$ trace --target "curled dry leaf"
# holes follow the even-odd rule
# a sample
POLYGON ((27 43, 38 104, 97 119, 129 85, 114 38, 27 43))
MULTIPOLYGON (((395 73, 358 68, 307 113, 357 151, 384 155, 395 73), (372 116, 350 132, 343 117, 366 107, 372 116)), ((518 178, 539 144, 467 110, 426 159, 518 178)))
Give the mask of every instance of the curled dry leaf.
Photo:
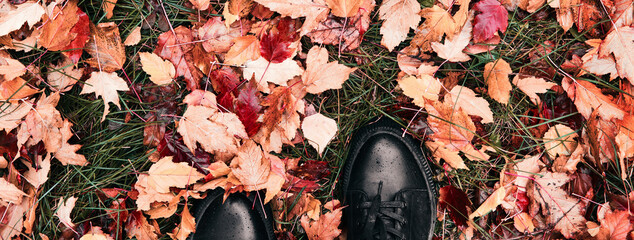
POLYGON ((359 47, 364 34, 369 27, 370 21, 370 9, 374 9, 375 4, 375 0, 361 0, 360 10, 355 16, 347 18, 341 18, 327 13, 322 16, 316 16, 319 18, 323 17, 317 24, 310 24, 310 27, 302 27, 301 34, 306 33, 306 36, 310 37, 312 42, 333 45, 339 45, 340 51, 350 51, 359 47))
POLYGON ((185 205, 181 215, 181 221, 178 227, 175 228, 172 232, 167 234, 173 239, 182 240, 186 240, 190 234, 195 232, 196 228, 195 219, 191 214, 187 205, 185 205))
POLYGON ((421 19, 420 15, 418 14, 421 9, 420 3, 415 0, 387 0, 382 3, 379 9, 379 19, 384 20, 380 30, 382 36, 381 44, 386 47, 391 51, 403 41, 405 40, 410 29, 416 29, 417 26, 421 19))
POLYGON ((439 193, 438 206, 439 210, 446 210, 449 214, 450 217, 459 228, 463 229, 467 228, 468 217, 471 210, 471 203, 469 199, 466 194, 462 190, 457 188, 452 185, 448 185, 439 189, 439 193))
POLYGON ((326 49, 314 45, 309 51, 306 61, 307 67, 306 71, 302 74, 302 81, 306 87, 306 91, 313 94, 318 94, 326 90, 333 89, 340 89, 342 85, 348 78, 350 73, 354 72, 358 68, 350 68, 336 62, 328 62, 328 53, 326 49))
POLYGON ((491 97, 497 101, 503 104, 508 104, 512 87, 509 81, 508 75, 513 72, 512 71, 508 63, 502 59, 495 60, 497 61, 486 63, 484 71, 484 79, 488 86, 488 92, 491 97))
POLYGON ((167 60, 164 60, 160 57, 154 53, 144 52, 139 52, 140 61, 142 65, 142 69, 148 74, 150 75, 150 80, 154 83, 158 85, 162 85, 171 83, 173 78, 175 75, 175 69, 172 63, 167 60))
POLYGON ((304 119, 301 126, 304 137, 308 140, 309 144, 315 148, 319 154, 321 157, 321 155, 330 141, 334 138, 336 134, 338 129, 336 121, 321 114, 317 113, 309 116, 304 119))
POLYGON ((105 72, 101 71, 99 72, 93 72, 90 78, 86 81, 84 86, 80 94, 84 94, 93 93, 98 97, 102 97, 104 104, 105 109, 101 119, 102 123, 109 112, 109 103, 114 103, 120 109, 119 99, 117 91, 129 91, 129 89, 126 82, 114 72, 105 72))
POLYGON ((109 19, 113 16, 114 12, 114 7, 116 6, 117 0, 105 0, 102 2, 102 6, 101 6, 103 10, 106 14, 106 18, 109 19))
POLYGON ((110 22, 106 23, 101 23, 96 26, 90 23, 90 30, 91 36, 86 46, 86 50, 93 58, 85 60, 94 68, 98 68, 100 71, 111 72, 122 69, 124 62, 126 61, 125 48, 121 40, 118 27, 115 22, 110 22))

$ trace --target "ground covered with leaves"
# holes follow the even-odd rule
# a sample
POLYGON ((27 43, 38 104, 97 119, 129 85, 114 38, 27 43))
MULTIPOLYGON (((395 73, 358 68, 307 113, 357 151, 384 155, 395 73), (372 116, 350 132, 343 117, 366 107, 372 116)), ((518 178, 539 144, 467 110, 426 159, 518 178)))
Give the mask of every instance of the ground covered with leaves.
POLYGON ((629 239, 634 238, 634 195, 631 183, 634 152, 634 12, 632 0, 382 0, 150 0, 64 1, 0 0, 0 234, 3 239, 184 239, 193 234, 196 225, 189 208, 209 190, 221 187, 226 195, 248 191, 272 205, 276 232, 278 239, 346 239, 340 225, 342 204, 338 181, 353 130, 379 116, 398 120, 406 133, 423 140, 440 189, 435 239, 629 239))

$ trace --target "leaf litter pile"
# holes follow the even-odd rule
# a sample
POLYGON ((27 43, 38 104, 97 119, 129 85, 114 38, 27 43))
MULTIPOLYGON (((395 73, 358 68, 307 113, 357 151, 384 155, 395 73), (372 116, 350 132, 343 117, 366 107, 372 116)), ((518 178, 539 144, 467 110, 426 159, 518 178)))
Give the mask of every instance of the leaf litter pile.
MULTIPOLYGON (((221 3, 205 0, 171 2, 110 0, 94 7, 91 2, 2 0, 0 4, 0 166, 4 177, 0 178, 1 239, 155 239, 162 238, 185 239, 195 232, 195 220, 189 210, 194 199, 204 198, 208 189, 223 188, 226 196, 238 192, 250 192, 273 206, 277 238, 344 239, 340 224, 343 207, 334 188, 340 164, 333 167, 329 143, 341 133, 341 118, 320 108, 319 99, 339 98, 337 92, 361 81, 374 81, 365 70, 379 67, 378 59, 394 62, 395 73, 382 89, 392 96, 382 110, 401 120, 405 129, 422 140, 438 170, 439 193, 437 239, 530 238, 633 239, 634 194, 630 183, 634 153, 634 11, 631 0, 461 0, 455 1, 375 0, 231 0, 221 3), (74 172, 93 165, 103 148, 82 149, 89 127, 75 122, 83 110, 91 114, 91 125, 107 125, 107 131, 124 131, 122 125, 134 125, 143 133, 132 136, 146 147, 129 150, 141 152, 142 169, 112 170, 113 183, 81 189, 54 189, 64 178, 48 180, 53 171, 74 172), (121 17, 130 6, 144 10, 136 23, 121 17), (76 210, 74 206, 83 193, 97 197, 76 210), (81 109, 63 106, 60 102, 73 105, 96 103, 99 108, 81 109), (167 15, 175 8, 183 18, 176 22, 167 15), (49 203, 51 190, 65 193, 49 203), (303 147, 304 157, 288 150, 303 147), (132 183, 116 175, 133 175, 132 183), (545 39, 532 39, 528 34, 537 34, 545 39), (522 45, 533 40, 535 47, 522 45)), ((358 124, 367 119, 347 119, 358 124)))

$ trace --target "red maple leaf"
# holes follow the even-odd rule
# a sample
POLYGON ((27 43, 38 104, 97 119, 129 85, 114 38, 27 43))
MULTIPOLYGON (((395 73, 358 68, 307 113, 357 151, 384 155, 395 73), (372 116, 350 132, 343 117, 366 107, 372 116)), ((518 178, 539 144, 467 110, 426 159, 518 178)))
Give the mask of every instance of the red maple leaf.
POLYGON ((269 31, 262 36, 260 42, 260 50, 261 56, 271 63, 279 63, 285 60, 291 56, 292 52, 289 48, 291 43, 297 40, 298 36, 297 29, 298 29, 297 22, 289 18, 283 18, 278 23, 276 29, 269 31))
POLYGON ((90 31, 90 26, 89 28, 90 21, 86 13, 78 8, 76 13, 79 17, 78 22, 71 28, 70 33, 72 36, 75 32, 77 34, 75 38, 71 41, 69 45, 62 50, 69 50, 61 52, 66 56, 69 57, 75 65, 79 60, 83 52, 83 49, 89 39, 90 31))
POLYGON ((471 204, 466 194, 461 190, 451 185, 443 187, 439 190, 440 196, 438 202, 440 209, 446 209, 449 215, 456 225, 461 229, 465 229, 467 226, 467 218, 469 215, 468 209, 471 204))
POLYGON ((261 122, 257 122, 258 114, 261 111, 260 100, 257 95, 258 92, 257 89, 250 84, 247 84, 247 87, 241 90, 237 98, 235 105, 235 113, 243 124, 247 133, 250 137, 256 134, 259 130, 262 124, 261 122))
POLYGON ((473 34, 475 42, 482 42, 488 39, 493 37, 498 30, 504 33, 508 25, 508 13, 506 9, 496 0, 482 0, 474 5, 474 9, 480 12, 482 12, 475 17, 475 24, 473 28, 473 34))

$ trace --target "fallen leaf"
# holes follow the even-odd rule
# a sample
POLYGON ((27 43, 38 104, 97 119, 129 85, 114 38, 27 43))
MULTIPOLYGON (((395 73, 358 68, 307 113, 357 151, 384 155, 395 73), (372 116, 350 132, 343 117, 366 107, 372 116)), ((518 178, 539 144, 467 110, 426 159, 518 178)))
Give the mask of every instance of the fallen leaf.
POLYGON ((189 0, 190 3, 197 9, 201 11, 207 10, 209 8, 210 2, 209 0, 189 0))
POLYGON ((617 210, 613 212, 605 214, 604 218, 599 219, 601 223, 601 228, 606 230, 607 235, 605 239, 618 240, 626 240, 630 232, 633 228, 631 223, 629 219, 630 215, 628 211, 617 210))
POLYGON ((150 80, 154 83, 158 85, 162 85, 171 83, 175 75, 175 69, 172 63, 167 60, 164 60, 160 57, 154 53, 144 52, 139 52, 139 56, 142 67, 145 72, 150 75, 150 80))
POLYGON ((36 157, 37 165, 38 169, 31 167, 29 163, 23 160, 23 163, 28 167, 28 171, 23 174, 25 180, 29 182, 35 189, 39 189, 41 185, 43 185, 48 179, 48 174, 50 170, 51 166, 50 157, 48 156, 45 158, 39 156, 36 157))
POLYGON ((239 19, 245 17, 252 11, 255 6, 253 0, 231 0, 224 3, 223 16, 225 19, 225 24, 227 27, 239 19))
POLYGON ((432 155, 436 160, 437 163, 440 163, 441 158, 454 169, 469 169, 465 164, 463 158, 458 155, 458 151, 452 150, 445 147, 443 143, 439 142, 430 141, 426 141, 425 144, 432 154, 432 155))
POLYGON ((106 18, 109 19, 113 16, 114 12, 114 7, 116 6, 117 0, 105 0, 102 2, 102 6, 101 6, 103 10, 106 14, 106 18))
POLYGON ((67 46, 62 49, 62 54, 71 59, 74 64, 77 64, 83 53, 85 45, 86 45, 90 38, 90 28, 91 22, 87 14, 78 7, 76 13, 79 17, 78 22, 74 25, 69 34, 73 37, 71 41, 67 46))
POLYGON ((368 30, 370 22, 370 9, 374 9, 375 4, 375 0, 361 0, 360 10, 355 16, 347 18, 340 18, 326 12, 322 12, 323 15, 317 15, 317 18, 322 18, 318 23, 309 24, 311 27, 302 27, 302 33, 311 38, 313 43, 318 43, 334 45, 339 45, 340 51, 350 51, 358 48, 363 38, 365 32, 368 30))
POLYGON ((49 66, 49 70, 47 73, 47 79, 50 86, 52 86, 54 91, 66 92, 72 89, 72 88, 81 77, 84 72, 82 68, 75 68, 70 58, 64 58, 64 60, 54 66, 52 65, 49 66))
POLYGON ((55 212, 55 216, 59 217, 60 222, 64 224, 67 228, 74 229, 75 225, 72 221, 71 216, 70 216, 72 211, 75 206, 75 205, 77 198, 75 197, 71 197, 63 201, 63 198, 60 198, 57 206, 57 210, 55 212))
POLYGON ((328 62, 328 53, 326 49, 317 46, 313 46, 308 53, 306 61, 307 69, 302 75, 302 81, 306 87, 306 91, 313 94, 318 94, 326 90, 333 89, 340 89, 343 83, 349 78, 349 74, 355 71, 358 68, 350 68, 336 62, 328 62))
POLYGON ((535 176, 540 170, 540 165, 543 165, 540 160, 541 155, 537 155, 533 156, 527 155, 524 159, 517 163, 516 164, 513 169, 516 172, 517 176, 513 182, 514 185, 518 186, 520 190, 526 191, 527 186, 532 180, 535 176))
POLYGON ((520 75, 516 75, 513 80, 513 84, 526 94, 533 103, 537 105, 541 102, 539 97, 536 93, 546 93, 548 89, 550 89, 557 84, 551 82, 547 82, 545 79, 532 76, 525 78, 520 78, 520 75))
MULTIPOLYGON (((488 92, 491 97, 497 101, 503 104, 508 104, 510 96, 510 92, 512 89, 508 76, 512 71, 508 63, 502 59, 495 60, 497 61, 486 63, 484 71, 484 79, 488 86, 488 92)), ((492 1, 498 1, 494 0, 489 0, 492 1)))
POLYGON ((266 187, 265 184, 267 183, 270 171, 270 163, 268 159, 264 157, 262 150, 255 142, 248 140, 239 149, 237 155, 232 162, 232 171, 244 186, 246 191, 255 191, 260 190, 266 187))
POLYGON ((59 93, 52 93, 50 96, 42 95, 37 102, 33 111, 30 111, 25 119, 26 126, 31 138, 34 142, 43 142, 47 151, 50 152, 57 152, 62 144, 62 140, 60 130, 64 124, 59 111, 57 111, 56 107, 60 97, 59 93))
POLYGON ((129 34, 126 38, 123 44, 126 46, 132 46, 138 44, 141 40, 141 27, 139 26, 140 27, 135 27, 129 34))
MULTIPOLYGON (((307 215, 302 216, 300 222, 305 231, 307 235, 309 240, 333 240, 341 234, 341 229, 337 228, 341 222, 342 212, 342 208, 340 207, 329 212, 321 215, 317 221, 311 221, 307 215)), ((327 205, 331 202, 324 204, 327 205)))
POLYGON ((147 211, 151 209, 151 204, 155 202, 168 202, 174 198, 174 196, 171 192, 169 193, 160 193, 154 188, 149 186, 149 176, 144 174, 143 175, 139 175, 137 181, 134 185, 135 188, 139 193, 135 202, 139 210, 147 211))
POLYGON ((288 16, 292 18, 306 17, 314 15, 315 12, 320 12, 328 9, 325 0, 255 0, 255 2, 259 3, 273 11, 277 12, 284 16, 288 16))
MULTIPOLYGON (((628 53, 634 52, 634 27, 626 26, 617 30, 613 30, 608 34, 603 42, 599 51, 599 56, 606 56, 612 53, 616 61, 616 67, 620 77, 627 78, 630 82, 634 84, 634 57, 628 53)), ((631 11, 632 6, 630 6, 630 13, 631 11)))
POLYGON ((13 101, 27 98, 39 92, 38 90, 31 88, 29 84, 23 79, 19 77, 12 80, 0 82, 0 101, 7 101, 5 100, 13 101))
POLYGON ((54 153, 54 157, 64 165, 70 164, 75 165, 84 166, 88 164, 87 160, 84 156, 75 152, 80 149, 82 145, 76 144, 72 145, 68 143, 69 139, 73 136, 71 129, 72 124, 66 119, 65 119, 61 128, 60 129, 60 135, 61 145, 59 149, 54 153))
POLYGON ((458 150, 462 149, 467 145, 471 145, 471 140, 473 139, 476 129, 474 124, 470 117, 465 112, 446 103, 433 102, 431 103, 427 102, 425 108, 429 114, 428 121, 430 129, 435 132, 429 136, 432 139, 437 142, 442 142, 449 149, 458 150))
POLYGON ((50 51, 58 51, 63 49, 68 46, 77 34, 71 34, 71 30, 79 20, 79 16, 77 13, 78 7, 76 1, 69 1, 62 7, 55 5, 51 15, 54 18, 49 18, 49 15, 44 15, 43 20, 44 24, 42 26, 38 41, 38 44, 46 48, 50 51))
POLYGON ((471 203, 468 197, 462 190, 457 188, 452 185, 448 185, 439 189, 439 193, 438 206, 440 210, 446 210, 449 214, 450 217, 458 227, 458 228, 463 229, 467 228, 468 216, 470 212, 471 203))
POLYGON ((386 47, 391 51, 403 41, 405 40, 410 29, 415 29, 422 18, 418 14, 421 9, 420 2, 413 0, 387 0, 382 3, 379 9, 379 19, 384 21, 380 29, 380 33, 382 36, 381 44, 386 47))
POLYGON ((506 9, 501 5, 499 1, 495 0, 482 0, 474 5, 473 9, 482 13, 476 15, 473 29, 474 41, 477 42, 481 42, 493 37, 498 30, 503 33, 505 32, 508 25, 508 13, 506 9))
POLYGON ((141 211, 133 211, 130 215, 126 222, 128 222, 125 227, 127 233, 129 237, 132 236, 139 240, 158 240, 157 231, 151 224, 149 224, 146 218, 141 211))
POLYGON ((585 224, 586 220, 583 216, 585 212, 585 203, 579 199, 569 196, 561 187, 569 181, 569 177, 563 173, 556 173, 541 171, 535 179, 536 184, 534 185, 535 197, 537 203, 541 206, 543 215, 546 220, 546 224, 550 224, 554 225, 554 229, 560 232, 564 237, 569 238, 576 236, 581 232, 585 230, 585 224))
POLYGON ((451 39, 446 38, 444 44, 440 44, 439 42, 432 42, 431 45, 432 49, 438 54, 438 56, 451 62, 460 62, 469 61, 470 57, 462 51, 467 47, 471 39, 472 25, 469 19, 462 28, 460 32, 451 39))
POLYGON ((243 70, 243 76, 248 79, 254 77, 258 84, 258 90, 266 93, 270 92, 267 82, 275 83, 276 85, 287 86, 287 81, 296 76, 302 75, 304 71, 297 63, 297 62, 291 59, 287 59, 280 63, 275 63, 269 62, 262 57, 261 57, 254 61, 247 61, 243 70))
POLYGON ((3 75, 4 77, 3 81, 9 81, 21 76, 25 74, 26 72, 26 67, 19 61, 15 59, 13 59, 9 57, 4 57, 0 56, 0 75, 3 75))
POLYGON ((492 123, 494 119, 493 118, 493 113, 489 106, 488 101, 481 97, 476 97, 476 93, 472 90, 468 88, 458 85, 453 88, 446 96, 446 100, 444 101, 449 101, 450 104, 457 106, 465 112, 470 115, 478 116, 482 118, 482 123, 492 123))
POLYGON ((6 133, 10 132, 18 126, 22 121, 24 117, 28 114, 31 109, 31 104, 24 102, 17 103, 13 103, 9 102, 9 103, 0 104, 0 129, 3 129, 6 133))
POLYGON ((0 208, 0 213, 5 217, 4 222, 0 228, 0 235, 2 238, 9 239, 21 234, 21 231, 23 227, 24 217, 26 210, 24 204, 9 204, 8 207, 4 207, 0 208))
POLYGON ((168 31, 161 34, 158 39, 157 46, 154 52, 164 59, 170 60, 174 65, 176 69, 176 76, 183 76, 187 85, 187 89, 191 91, 199 88, 199 82, 203 75, 203 73, 196 66, 193 61, 194 57, 192 51, 194 48, 192 44, 181 44, 184 43, 189 43, 193 42, 192 32, 189 28, 182 26, 178 26, 172 31, 168 31))
POLYGON ((304 137, 308 140, 309 144, 315 148, 319 154, 321 157, 321 155, 330 141, 334 138, 336 134, 338 129, 336 121, 321 114, 317 113, 309 116, 304 119, 301 126, 304 137))
POLYGON ((584 42, 592 47, 581 59, 583 62, 582 68, 584 72, 592 73, 597 75, 601 75, 610 74, 610 80, 614 79, 618 76, 618 72, 616 68, 616 62, 614 58, 610 55, 602 57, 599 56, 599 50, 601 47, 603 41, 600 39, 591 39, 584 42))
POLYGON ((565 76, 562 82, 562 88, 566 91, 568 96, 573 100, 579 112, 584 118, 589 119, 594 109, 597 110, 600 117, 608 121, 614 119, 621 119, 625 116, 625 112, 616 104, 612 101, 611 97, 604 95, 601 90, 591 83, 583 80, 573 80, 565 76))
POLYGON ((355 15, 356 15, 359 10, 360 0, 325 0, 327 5, 331 9, 331 13, 336 16, 339 17, 351 17, 355 15))
POLYGON ((504 200, 507 194, 505 186, 501 186, 492 193, 474 212, 469 215, 469 219, 474 219, 472 218, 483 216, 490 212, 495 210, 504 200))
POLYGON ((195 233, 196 228, 195 219, 190 213, 189 209, 187 205, 186 204, 184 208, 182 211, 180 224, 173 230, 171 234, 167 234, 173 239, 182 240, 186 240, 191 233, 195 233))
POLYGON ((89 231, 80 238, 80 240, 115 240, 111 236, 106 234, 102 231, 100 227, 92 226, 89 231))
POLYGON ((413 103, 420 107, 425 107, 425 99, 433 101, 437 101, 439 97, 440 92, 443 87, 441 82, 436 78, 430 75, 422 75, 419 77, 409 76, 397 79, 399 87, 402 89, 404 94, 409 97, 413 99, 413 103))
POLYGON ((164 157, 150 167, 148 171, 148 186, 160 193, 170 193, 169 187, 183 188, 205 177, 205 175, 199 172, 194 168, 183 162, 177 163, 172 162, 172 157, 164 157))
POLYGON ((557 124, 549 129, 544 135, 543 139, 544 143, 544 147, 547 153, 554 159, 559 155, 566 156, 570 155, 577 145, 577 142, 573 139, 579 135, 573 130, 567 126, 561 124, 557 124))
POLYGON ((22 198, 27 195, 26 194, 15 186, 3 178, 0 178, 0 199, 1 199, 6 202, 17 204, 21 204, 22 202, 22 198))
POLYGON ((101 121, 103 122, 106 116, 109 112, 109 103, 114 103, 120 109, 119 98, 117 91, 130 91, 125 81, 116 74, 117 73, 111 72, 110 73, 101 71, 99 72, 93 72, 90 78, 86 81, 82 90, 80 94, 84 94, 95 93, 96 97, 100 97, 103 99, 105 108, 102 117, 101 121))
POLYGON ((233 153, 237 151, 238 139, 234 136, 239 136, 246 139, 247 135, 237 116, 232 113, 224 113, 218 112, 214 109, 202 106, 189 106, 179 122, 178 131, 183 137, 183 141, 190 151, 195 152, 197 147, 196 143, 199 143, 204 150, 210 153, 218 152, 233 153), (224 123, 230 123, 221 121, 234 121, 231 125, 236 127, 230 128, 224 123))
POLYGON ((261 105, 268 108, 265 109, 262 126, 259 131, 254 137, 262 146, 266 152, 272 151, 279 152, 283 143, 290 144, 292 139, 295 138, 297 130, 300 126, 300 117, 298 111, 298 106, 303 106, 303 102, 297 99, 287 87, 277 87, 262 101, 261 105))
POLYGON ((125 49, 120 37, 118 27, 114 22, 109 22, 105 23, 101 23, 96 26, 92 24, 90 26, 91 37, 86 45, 86 50, 93 58, 88 59, 86 60, 91 66, 100 70, 100 71, 111 72, 122 69, 123 65, 126 60, 125 49))
POLYGON ((432 6, 434 7, 421 9, 420 15, 426 20, 417 29, 415 35, 410 44, 420 49, 421 52, 431 50, 431 43, 440 41, 445 33, 448 38, 452 38, 460 26, 454 19, 448 11, 436 5, 432 6))
POLYGON ((517 230, 521 232, 526 232, 530 233, 534 231, 535 230, 535 226, 533 222, 533 217, 526 212, 522 212, 517 215, 513 217, 514 225, 517 230))
POLYGON ((247 61, 252 61, 258 59, 260 56, 259 41, 255 36, 251 35, 237 37, 232 40, 234 44, 231 47, 225 56, 225 64, 234 65, 241 65, 247 61))
POLYGON ((6 35, 15 30, 19 29, 26 23, 30 27, 31 27, 41 20, 42 16, 45 12, 45 9, 37 2, 25 2, 25 3, 18 5, 18 7, 5 12, 5 8, 0 15, 0 36, 6 35))
POLYGON ((233 39, 241 35, 240 28, 231 28, 226 26, 220 17, 212 17, 201 27, 198 30, 198 35, 201 40, 203 40, 202 45, 205 51, 209 52, 220 53, 224 53, 230 50, 233 43, 233 39))

